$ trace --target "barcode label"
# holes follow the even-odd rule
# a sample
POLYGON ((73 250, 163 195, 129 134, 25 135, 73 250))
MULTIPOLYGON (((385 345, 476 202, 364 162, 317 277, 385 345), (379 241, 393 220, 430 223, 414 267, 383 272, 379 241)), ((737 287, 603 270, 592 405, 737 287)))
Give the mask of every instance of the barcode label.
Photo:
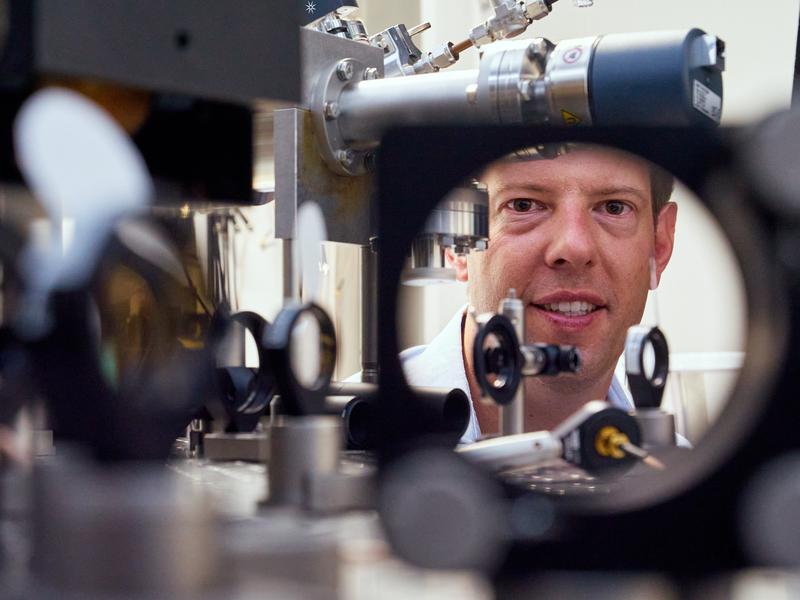
POLYGON ((701 112, 718 123, 720 122, 722 102, 722 98, 717 94, 697 80, 694 80, 693 93, 693 105, 695 109, 701 112))

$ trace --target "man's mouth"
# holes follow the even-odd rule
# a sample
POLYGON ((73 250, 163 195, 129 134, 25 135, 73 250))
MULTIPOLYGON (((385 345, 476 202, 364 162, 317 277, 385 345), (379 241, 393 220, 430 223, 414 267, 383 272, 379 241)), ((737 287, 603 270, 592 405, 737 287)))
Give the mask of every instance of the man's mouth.
POLYGON ((565 301, 563 302, 555 302, 543 304, 534 304, 537 308, 569 317, 585 316, 595 311, 599 308, 597 305, 584 301, 565 301))
POLYGON ((590 326, 598 320, 607 307, 602 296, 590 291, 562 290, 535 298, 531 305, 545 321, 558 330, 578 332, 590 326))

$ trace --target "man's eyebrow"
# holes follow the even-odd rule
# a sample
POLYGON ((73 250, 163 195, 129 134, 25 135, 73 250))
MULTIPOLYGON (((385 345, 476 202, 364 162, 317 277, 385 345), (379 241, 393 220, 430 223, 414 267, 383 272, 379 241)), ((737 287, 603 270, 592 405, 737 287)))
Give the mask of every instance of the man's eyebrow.
POLYGON ((544 193, 545 192, 550 192, 554 189, 552 187, 539 185, 535 183, 521 182, 514 182, 510 183, 500 183, 495 190, 496 193, 502 193, 508 190, 521 190, 544 193))
POLYGON ((648 193, 649 192, 636 187, 625 185, 615 185, 611 186, 608 186, 591 190, 593 195, 611 196, 622 193, 630 193, 640 198, 641 200, 646 202, 650 200, 648 193))
POLYGON ((497 186, 490 195, 490 205, 493 206, 498 201, 497 198, 512 189, 515 193, 524 193, 545 194, 552 193, 553 187, 539 185, 535 183, 521 182, 510 182, 508 183, 502 183, 497 186))

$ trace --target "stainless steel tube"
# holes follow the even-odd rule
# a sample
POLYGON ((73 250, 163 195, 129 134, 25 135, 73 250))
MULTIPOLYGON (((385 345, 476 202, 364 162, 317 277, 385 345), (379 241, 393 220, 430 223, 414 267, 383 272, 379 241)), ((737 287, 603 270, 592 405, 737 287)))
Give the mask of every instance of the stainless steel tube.
POLYGON ((640 428, 642 436, 642 447, 648 450, 655 448, 671 447, 676 445, 675 424, 675 420, 673 415, 659 408, 641 408, 636 410, 633 414, 640 428))
POLYGON ((268 466, 268 502, 272 505, 286 505, 303 506, 306 495, 307 478, 316 475, 337 473, 339 461, 339 452, 342 448, 342 434, 341 419, 330 416, 305 416, 303 417, 284 417, 277 423, 270 427, 270 462, 268 466))
MULTIPOLYGON (((518 387, 512 402, 500 408, 501 416, 501 434, 505 436, 524 433, 525 387, 523 379, 518 387)), ((516 334, 521 344, 525 344, 524 304, 511 289, 508 297, 503 299, 500 304, 499 312, 510 320, 515 329, 516 334)))
POLYGON ((362 317, 361 321, 362 333, 361 337, 362 371, 362 381, 369 383, 377 383, 379 374, 378 365, 378 339, 377 285, 378 257, 377 251, 370 245, 362 246, 361 261, 361 305, 362 317))
POLYGON ((477 105, 470 101, 470 90, 478 81, 478 70, 470 70, 373 80, 365 80, 343 90, 339 100, 340 109, 339 126, 345 141, 356 147, 367 147, 376 145, 383 133, 390 127, 403 125, 468 123, 478 120, 477 105))

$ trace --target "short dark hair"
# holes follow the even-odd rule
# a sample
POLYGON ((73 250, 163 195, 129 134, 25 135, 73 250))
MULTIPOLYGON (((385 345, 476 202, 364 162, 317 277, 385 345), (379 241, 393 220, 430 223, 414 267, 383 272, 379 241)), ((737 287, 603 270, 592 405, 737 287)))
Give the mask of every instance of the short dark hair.
POLYGON ((657 218, 661 210, 669 201, 674 190, 675 180, 673 175, 661 167, 653 163, 648 161, 650 176, 650 182, 651 200, 654 222, 657 218))

